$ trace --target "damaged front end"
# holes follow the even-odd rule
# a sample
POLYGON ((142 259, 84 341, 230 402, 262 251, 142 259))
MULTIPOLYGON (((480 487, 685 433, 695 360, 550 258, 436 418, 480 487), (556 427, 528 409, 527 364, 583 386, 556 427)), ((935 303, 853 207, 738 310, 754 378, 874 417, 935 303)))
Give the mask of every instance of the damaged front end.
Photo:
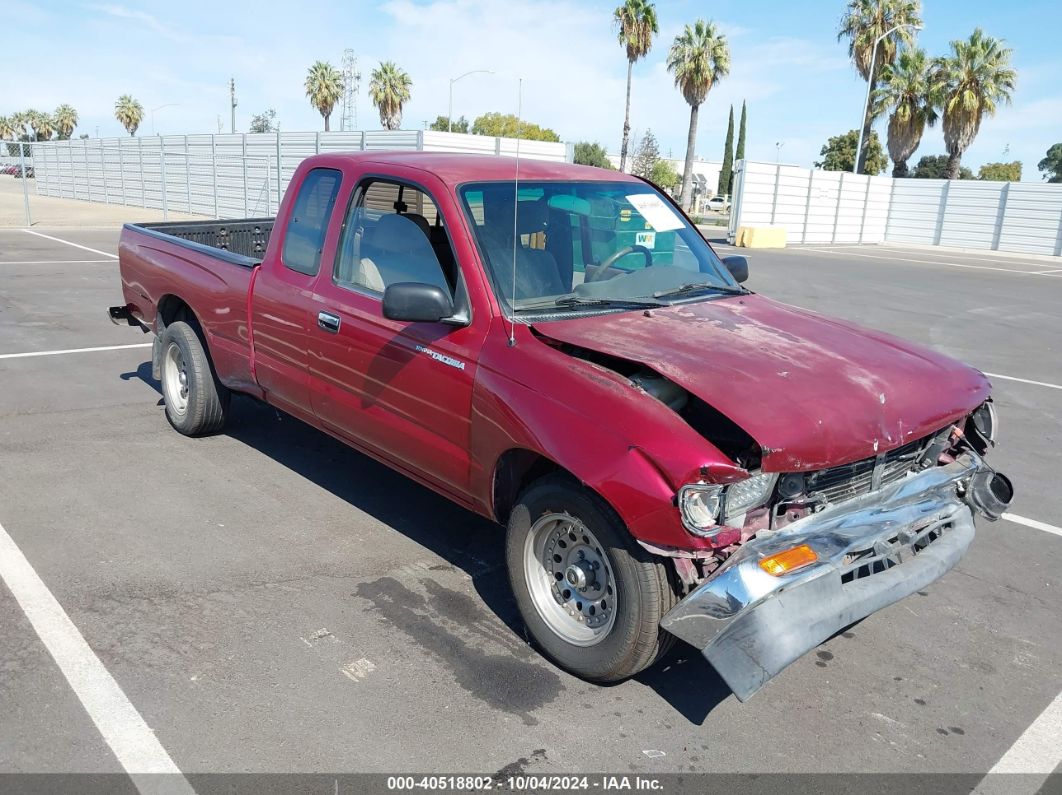
POLYGON ((847 626, 935 581, 958 562, 974 537, 974 510, 995 521, 1010 502, 1012 491, 1009 481, 991 469, 971 443, 955 456, 942 452, 946 462, 886 482, 870 482, 864 492, 823 506, 792 520, 779 529, 761 533, 737 547, 727 559, 661 620, 662 628, 700 649, 741 701, 747 699, 796 659, 847 626))

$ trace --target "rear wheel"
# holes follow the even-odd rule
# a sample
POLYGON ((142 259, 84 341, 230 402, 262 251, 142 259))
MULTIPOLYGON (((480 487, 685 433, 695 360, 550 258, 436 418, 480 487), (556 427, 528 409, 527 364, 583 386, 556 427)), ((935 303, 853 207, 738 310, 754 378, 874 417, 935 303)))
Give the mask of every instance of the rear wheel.
POLYGON ((515 598, 528 632, 542 652, 565 670, 590 681, 611 682, 625 679, 648 667, 669 648, 674 638, 658 628, 660 619, 677 601, 664 562, 638 547, 615 512, 596 495, 561 477, 549 476, 535 483, 521 496, 510 517, 506 547, 507 565, 515 598))
POLYGON ((200 339, 191 326, 183 321, 178 321, 167 326, 162 337, 161 352, 161 381, 167 419, 174 428, 182 434, 193 436, 214 433, 223 427, 230 396, 229 392, 216 378, 200 339))

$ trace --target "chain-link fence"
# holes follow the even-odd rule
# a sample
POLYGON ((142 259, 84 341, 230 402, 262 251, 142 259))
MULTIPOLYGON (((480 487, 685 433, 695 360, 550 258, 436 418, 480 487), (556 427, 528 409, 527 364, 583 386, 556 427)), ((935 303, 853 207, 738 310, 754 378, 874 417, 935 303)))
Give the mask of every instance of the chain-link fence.
MULTIPOLYGON (((26 227, 32 224, 30 197, 31 191, 35 193, 35 186, 31 188, 35 174, 32 143, 3 141, 0 145, 0 180, 12 179, 19 183, 20 191, 6 191, 6 193, 16 193, 21 192, 23 209, 26 227)), ((9 214, 17 213, 15 206, 16 202, 5 202, 9 214)))

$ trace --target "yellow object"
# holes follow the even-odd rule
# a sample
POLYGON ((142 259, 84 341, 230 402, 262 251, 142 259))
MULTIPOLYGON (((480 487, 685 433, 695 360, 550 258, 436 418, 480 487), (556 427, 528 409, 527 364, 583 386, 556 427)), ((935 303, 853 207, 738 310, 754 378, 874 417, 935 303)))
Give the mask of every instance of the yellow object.
POLYGON ((801 545, 764 558, 759 563, 760 567, 773 576, 780 576, 811 564, 817 561, 817 554, 808 545, 801 545))
POLYGON ((740 226, 737 231, 735 245, 740 247, 759 248, 784 248, 786 244, 786 228, 781 226, 740 226))

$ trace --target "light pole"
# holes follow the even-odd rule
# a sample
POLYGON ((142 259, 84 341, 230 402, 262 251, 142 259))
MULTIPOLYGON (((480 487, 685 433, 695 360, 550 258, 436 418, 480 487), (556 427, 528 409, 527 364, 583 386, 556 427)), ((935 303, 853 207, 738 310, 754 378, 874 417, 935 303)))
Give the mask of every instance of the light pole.
POLYGON ((917 31, 922 29, 921 25, 909 23, 895 26, 878 37, 874 42, 870 67, 868 74, 868 85, 863 117, 861 119, 859 127, 859 133, 853 169, 853 173, 858 173, 860 157, 863 144, 863 132, 869 108, 871 97, 871 90, 874 80, 877 48, 881 41, 901 28, 910 28, 917 31))
POLYGON ((179 103, 168 103, 156 107, 151 109, 151 117, 152 135, 156 134, 155 124, 154 117, 155 112, 164 108, 169 107, 179 106, 179 103))
POLYGON ((784 146, 784 142, 776 142, 775 147, 776 145, 776 165, 780 163, 780 149, 784 146))
POLYGON ((477 69, 465 73, 455 78, 450 78, 449 83, 449 95, 448 120, 448 132, 452 132, 453 93, 453 87, 455 83, 464 78, 474 74, 494 74, 493 70, 477 69))

